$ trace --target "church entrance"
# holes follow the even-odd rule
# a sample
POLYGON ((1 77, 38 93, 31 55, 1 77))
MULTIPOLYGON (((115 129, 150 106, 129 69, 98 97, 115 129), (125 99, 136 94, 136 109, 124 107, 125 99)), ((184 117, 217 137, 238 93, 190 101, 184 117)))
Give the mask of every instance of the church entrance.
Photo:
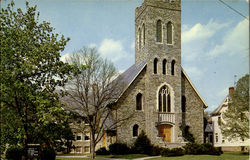
POLYGON ((160 137, 163 137, 164 141, 167 142, 171 142, 171 130, 172 126, 170 125, 165 124, 163 125, 159 125, 158 128, 158 132, 160 137))

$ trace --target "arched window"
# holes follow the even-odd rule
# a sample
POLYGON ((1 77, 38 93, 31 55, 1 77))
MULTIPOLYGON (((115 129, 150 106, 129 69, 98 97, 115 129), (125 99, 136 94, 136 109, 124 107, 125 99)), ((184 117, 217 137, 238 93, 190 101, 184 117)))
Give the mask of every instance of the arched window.
POLYGON ((174 75, 175 73, 175 60, 172 60, 171 65, 171 75, 174 75))
POLYGON ((165 76, 166 72, 167 65, 167 61, 168 60, 164 59, 162 64, 163 66, 162 65, 163 69, 162 67, 162 72, 165 76))
POLYGON ((157 69, 158 59, 156 57, 154 60, 154 74, 157 74, 157 69))
POLYGON ((140 27, 138 31, 139 33, 139 41, 138 39, 139 43, 139 50, 141 47, 141 30, 140 27))
POLYGON ((140 93, 138 93, 136 97, 136 110, 142 110, 142 94, 140 93))
POLYGON ((167 24, 167 44, 172 44, 172 37, 173 39, 172 33, 173 35, 172 28, 172 24, 173 23, 169 22, 167 24))
POLYGON ((162 24, 161 20, 158 20, 156 26, 156 42, 162 42, 162 24))
POLYGON ((138 131, 139 127, 136 123, 133 127, 133 137, 137 137, 138 135, 138 131))
POLYGON ((143 23, 142 31, 143 29, 142 33, 143 32, 142 34, 143 38, 143 46, 145 46, 145 25, 143 23))
POLYGON ((167 86, 163 86, 159 91, 158 96, 158 111, 161 112, 171 112, 171 100, 170 91, 167 86))
POLYGON ((182 106, 181 104, 182 108, 182 112, 186 112, 186 97, 184 96, 182 96, 182 106))

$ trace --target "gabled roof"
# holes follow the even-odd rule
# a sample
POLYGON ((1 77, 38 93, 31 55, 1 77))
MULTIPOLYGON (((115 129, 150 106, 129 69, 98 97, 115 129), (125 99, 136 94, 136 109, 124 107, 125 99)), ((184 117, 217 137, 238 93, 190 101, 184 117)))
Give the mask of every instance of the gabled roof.
POLYGON ((119 97, 116 101, 118 100, 127 89, 132 83, 141 72, 146 66, 146 60, 142 62, 138 65, 137 66, 134 64, 119 76, 118 77, 116 80, 117 81, 120 83, 123 88, 122 87, 122 91, 119 97))
POLYGON ((182 72, 183 74, 186 78, 190 84, 191 86, 194 90, 200 99, 203 103, 204 104, 204 108, 207 108, 208 106, 201 96, 192 83, 190 79, 182 67, 182 72))
POLYGON ((222 102, 211 114, 213 116, 219 115, 222 108, 227 105, 226 100, 227 102, 227 98, 232 98, 228 95, 227 95, 222 102))

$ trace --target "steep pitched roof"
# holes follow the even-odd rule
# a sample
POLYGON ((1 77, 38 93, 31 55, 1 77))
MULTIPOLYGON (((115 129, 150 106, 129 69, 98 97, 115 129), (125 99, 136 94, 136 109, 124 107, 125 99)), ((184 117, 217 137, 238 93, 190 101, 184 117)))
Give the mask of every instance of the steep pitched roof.
POLYGON ((222 102, 211 114, 213 116, 219 115, 221 110, 223 107, 228 105, 227 102, 228 97, 230 99, 232 98, 228 95, 227 95, 222 102))
POLYGON ((138 65, 137 66, 134 64, 119 76, 118 77, 116 80, 117 81, 120 83, 123 88, 122 87, 122 91, 119 97, 116 101, 118 100, 131 84, 141 72, 146 66, 146 60, 142 62, 138 65))
POLYGON ((204 104, 204 108, 207 108, 208 106, 201 96, 192 83, 186 72, 185 72, 183 68, 182 67, 182 72, 186 79, 187 79, 191 86, 194 90, 200 99, 203 103, 204 104))

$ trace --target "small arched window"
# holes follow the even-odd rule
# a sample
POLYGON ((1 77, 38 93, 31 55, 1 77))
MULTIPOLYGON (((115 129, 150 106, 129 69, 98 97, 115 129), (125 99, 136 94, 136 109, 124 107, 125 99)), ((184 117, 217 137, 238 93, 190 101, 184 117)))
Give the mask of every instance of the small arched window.
POLYGON ((159 90, 158 97, 158 111, 161 112, 171 112, 171 100, 170 91, 166 85, 160 88, 162 89, 159 90))
POLYGON ((133 137, 137 137, 138 135, 138 131, 139 127, 136 123, 133 127, 133 137))
POLYGON ((142 30, 143 42, 143 46, 145 46, 145 25, 143 24, 142 30))
POLYGON ((156 57, 154 60, 154 74, 157 74, 157 70, 158 60, 156 57))
POLYGON ((167 61, 168 60, 164 59, 162 65, 163 69, 162 67, 162 72, 165 76, 166 72, 167 66, 167 61))
POLYGON ((171 65, 171 75, 175 75, 175 60, 172 60, 171 65))
POLYGON ((142 110, 142 94, 140 93, 138 93, 136 97, 136 110, 142 110))
POLYGON ((184 96, 182 96, 182 106, 181 104, 182 108, 182 112, 186 112, 186 97, 184 96))
POLYGON ((141 30, 140 27, 138 31, 139 33, 139 39, 138 37, 139 45, 139 50, 141 47, 141 30))
POLYGON ((173 23, 169 22, 167 24, 167 44, 172 44, 173 33, 172 29, 173 30, 172 24, 173 23))
POLYGON ((162 24, 161 20, 158 20, 156 26, 156 42, 162 42, 162 24))

